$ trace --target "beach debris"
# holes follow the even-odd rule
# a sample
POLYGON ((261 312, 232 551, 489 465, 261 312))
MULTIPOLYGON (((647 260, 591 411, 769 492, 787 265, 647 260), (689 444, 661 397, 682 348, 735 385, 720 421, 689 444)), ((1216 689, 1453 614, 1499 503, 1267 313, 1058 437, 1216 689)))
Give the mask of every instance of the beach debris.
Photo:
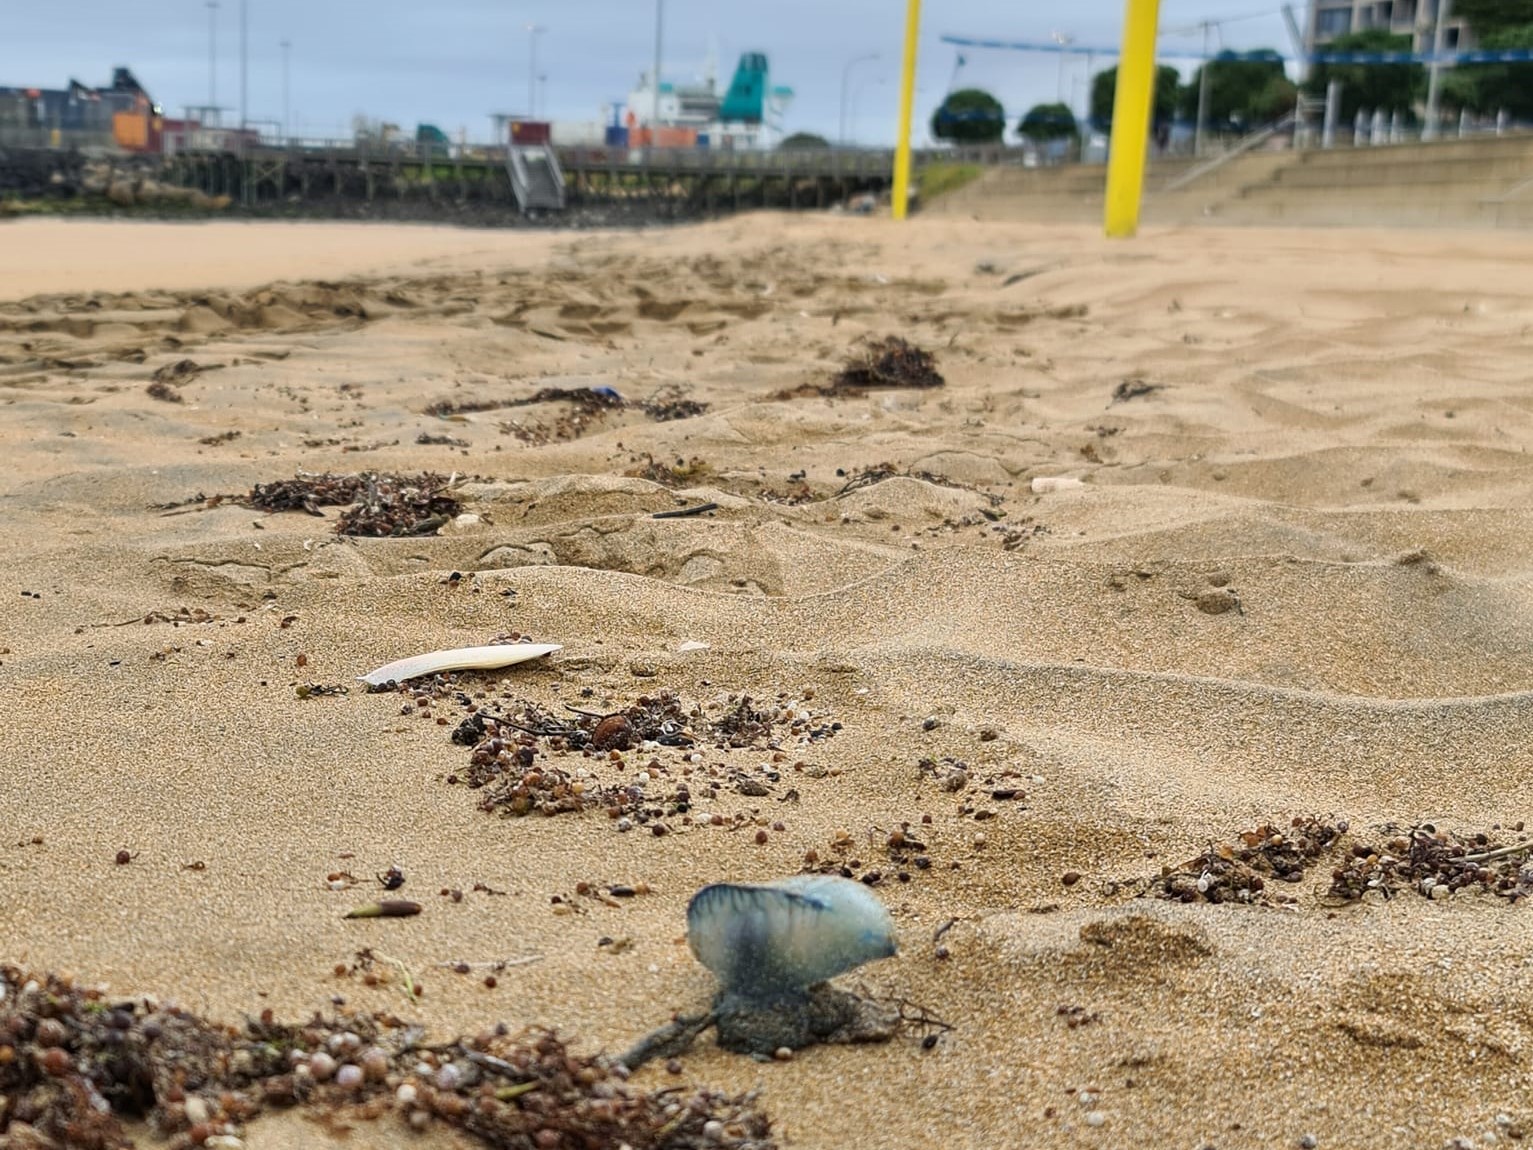
POLYGON ((638 405, 649 417, 657 422, 666 422, 692 418, 708 412, 708 403, 681 397, 680 389, 668 388, 662 390, 638 405))
POLYGON ((1085 485, 1082 480, 1072 477, 1048 477, 1040 476, 1031 478, 1030 487, 1032 494, 1049 494, 1067 491, 1083 489, 1085 485))
POLYGON ((1317 863, 1349 828, 1345 819, 1333 824, 1315 817, 1295 817, 1285 827, 1269 821, 1236 836, 1235 843, 1210 844, 1204 851, 1176 867, 1165 866, 1150 892, 1157 897, 1185 902, 1292 903, 1295 898, 1268 887, 1269 882, 1300 883, 1308 869, 1317 863))
MULTIPOLYGON (((1490 893, 1514 901, 1533 895, 1533 843, 1523 834, 1516 843, 1503 843, 1499 827, 1486 834, 1458 835, 1425 823, 1405 829, 1386 828, 1383 840, 1353 842, 1344 861, 1333 871, 1329 897, 1342 902, 1360 899, 1372 893, 1388 898, 1407 889, 1437 901, 1469 890, 1490 893)), ((1520 833, 1526 824, 1518 821, 1512 829, 1520 833)))
POLYGON ((358 678, 373 688, 386 688, 390 684, 449 671, 500 669, 547 655, 562 649, 562 644, 510 643, 442 650, 390 662, 358 678))
POLYGON ((1304 881, 1314 866, 1331 863, 1331 881, 1324 897, 1338 904, 1370 897, 1388 898, 1408 890, 1437 901, 1464 892, 1490 893, 1514 902, 1533 895, 1533 842, 1523 832, 1524 822, 1512 824, 1519 841, 1505 842, 1506 832, 1499 825, 1488 832, 1460 836, 1425 822, 1405 829, 1388 825, 1369 837, 1351 833, 1347 819, 1331 822, 1311 816, 1292 819, 1286 827, 1270 821, 1240 834, 1234 843, 1210 844, 1202 853, 1175 867, 1165 867, 1147 890, 1153 896, 1187 902, 1296 903, 1294 895, 1276 893, 1271 880, 1294 884, 1304 881))
POLYGON ((1128 378, 1123 380, 1115 387, 1108 406, 1148 396, 1163 389, 1163 385, 1150 383, 1140 378, 1128 378))
POLYGON ((155 382, 175 385, 179 385, 206 371, 215 370, 223 365, 201 365, 190 359, 184 359, 163 365, 153 372, 151 378, 155 382))
POLYGON ((327 697, 341 697, 349 694, 349 687, 343 684, 325 684, 313 682, 307 682, 295 685, 295 694, 298 699, 305 699, 327 697))
POLYGON ((412 475, 372 472, 343 475, 301 473, 293 479, 257 485, 239 501, 253 509, 272 512, 299 510, 321 517, 321 506, 347 506, 333 529, 339 535, 371 537, 402 537, 431 533, 452 520, 461 510, 461 503, 447 492, 455 479, 430 472, 412 475))
POLYGON ((423 908, 420 904, 409 900, 395 899, 387 899, 364 904, 354 908, 342 917, 349 919, 410 917, 420 914, 423 908))
POLYGON ((933 355, 898 336, 890 336, 870 343, 862 353, 853 357, 833 379, 832 390, 839 393, 853 392, 876 388, 934 388, 944 386, 945 380, 936 369, 933 355))
POLYGON ((703 458, 695 456, 689 459, 678 457, 673 465, 656 459, 649 453, 630 456, 635 465, 624 471, 625 477, 645 479, 665 486, 678 487, 691 485, 713 476, 713 469, 703 458))
POLYGON ((902 1004, 885 1003, 831 987, 826 979, 897 952, 892 920, 882 902, 862 884, 830 876, 798 875, 762 884, 712 883, 696 893, 688 906, 688 942, 695 956, 716 975, 721 987, 708 1013, 681 1017, 641 1038, 620 1060, 632 1069, 655 1057, 677 1057, 706 1029, 715 1028, 720 1047, 764 1059, 791 1057, 793 1051, 818 1043, 875 1042, 891 1039, 907 1014, 902 1004))
POLYGON ((460 448, 466 448, 470 446, 469 441, 446 434, 431 434, 422 431, 417 437, 415 441, 418 445, 445 446, 460 448))
POLYGON ((678 645, 676 649, 677 653, 688 653, 708 650, 712 647, 710 643, 692 640, 687 640, 678 645))
POLYGON ((651 519, 667 519, 692 517, 704 514, 718 509, 718 504, 714 502, 705 503, 666 511, 653 513, 651 519))
POLYGON ((504 1026, 488 1027, 476 1036, 433 1045, 390 1012, 316 1015, 300 1025, 281 1023, 269 1008, 237 1027, 212 1021, 185 1008, 140 998, 119 999, 66 978, 0 965, 0 1145, 58 1150, 130 1150, 129 1122, 176 1146, 238 1146, 243 1128, 268 1110, 301 1107, 321 1121, 341 1119, 347 1128, 391 1116, 414 1132, 441 1125, 493 1150, 538 1146, 632 1146, 674 1150, 775 1150, 770 1121, 752 1093, 735 1096, 675 1084, 647 1092, 628 1085, 626 1068, 605 1057, 575 1055, 555 1031, 536 1027, 514 1035, 504 1026))
POLYGON ((165 402, 175 403, 179 404, 185 401, 182 396, 171 384, 165 382, 156 380, 146 387, 147 394, 152 398, 165 402))

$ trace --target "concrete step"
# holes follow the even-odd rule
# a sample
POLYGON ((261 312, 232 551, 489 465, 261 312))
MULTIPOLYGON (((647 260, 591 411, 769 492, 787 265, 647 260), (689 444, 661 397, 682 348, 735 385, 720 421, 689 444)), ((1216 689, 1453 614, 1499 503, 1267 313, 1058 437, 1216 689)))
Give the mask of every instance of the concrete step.
POLYGON ((1380 163, 1361 157, 1350 167, 1320 167, 1302 164, 1291 166, 1274 175, 1275 180, 1283 185, 1297 187, 1341 186, 1374 186, 1403 183, 1439 184, 1475 180, 1498 180, 1507 182, 1533 175, 1533 153, 1527 156, 1503 157, 1494 160, 1480 159, 1457 162, 1441 161, 1428 162, 1420 161, 1380 163))
POLYGON ((1501 197, 1516 184, 1500 178, 1496 180, 1469 180, 1452 183, 1431 183, 1408 181, 1378 185, 1297 186, 1282 182, 1257 184, 1241 190, 1233 199, 1249 202, 1268 201, 1363 203, 1383 204, 1406 203, 1421 199, 1476 204, 1484 200, 1501 197))
POLYGON ((1459 140, 1446 140, 1429 144, 1416 143, 1375 146, 1369 145, 1307 150, 1299 154, 1303 165, 1317 167, 1347 167, 1356 162, 1358 156, 1372 157, 1375 162, 1408 162, 1424 160, 1431 162, 1458 162, 1478 159, 1533 154, 1533 135, 1524 133, 1497 137, 1475 137, 1459 140))

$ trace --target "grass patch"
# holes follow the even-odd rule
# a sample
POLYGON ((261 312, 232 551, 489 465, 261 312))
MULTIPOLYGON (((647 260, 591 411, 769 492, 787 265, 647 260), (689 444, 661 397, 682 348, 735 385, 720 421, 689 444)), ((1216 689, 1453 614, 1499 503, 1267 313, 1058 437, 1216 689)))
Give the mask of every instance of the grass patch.
POLYGON ((977 179, 984 170, 981 165, 957 163, 930 163, 919 169, 916 176, 919 197, 922 202, 928 202, 940 196, 954 191, 977 179))

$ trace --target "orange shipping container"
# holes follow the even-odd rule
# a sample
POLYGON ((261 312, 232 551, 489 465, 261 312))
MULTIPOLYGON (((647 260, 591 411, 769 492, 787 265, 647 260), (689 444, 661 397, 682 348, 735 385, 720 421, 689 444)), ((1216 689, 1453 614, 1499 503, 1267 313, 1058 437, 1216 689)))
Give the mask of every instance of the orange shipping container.
POLYGON ((131 151, 147 151, 149 146, 149 117, 143 112, 118 112, 113 114, 113 134, 116 144, 123 149, 131 151))

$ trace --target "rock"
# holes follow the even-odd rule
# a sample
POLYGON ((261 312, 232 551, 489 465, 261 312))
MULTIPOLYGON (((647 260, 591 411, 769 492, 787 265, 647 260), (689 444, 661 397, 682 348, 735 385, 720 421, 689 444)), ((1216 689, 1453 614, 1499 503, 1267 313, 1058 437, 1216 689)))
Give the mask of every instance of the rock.
POLYGON ((1223 614, 1240 606, 1240 599, 1229 588, 1218 587, 1205 590, 1197 594, 1194 601, 1199 611, 1211 615, 1223 614))

